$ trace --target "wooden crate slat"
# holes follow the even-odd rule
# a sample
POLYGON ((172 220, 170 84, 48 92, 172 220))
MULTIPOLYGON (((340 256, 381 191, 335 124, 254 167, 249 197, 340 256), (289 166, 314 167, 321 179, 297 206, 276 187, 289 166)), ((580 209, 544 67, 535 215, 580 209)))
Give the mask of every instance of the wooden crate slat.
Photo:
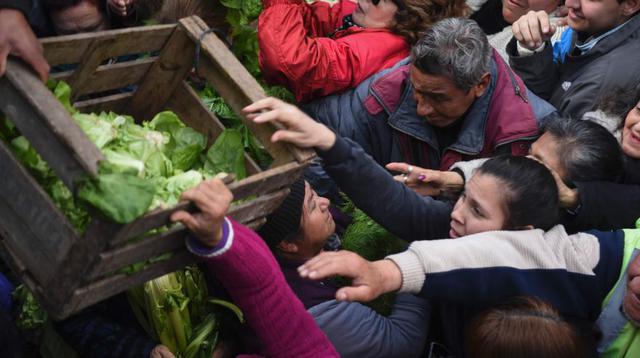
POLYGON ((150 237, 144 238, 137 242, 114 250, 102 252, 98 262, 95 266, 91 275, 92 279, 100 277, 132 264, 140 262, 152 257, 184 247, 184 239, 187 234, 187 230, 184 227, 180 226, 167 232, 150 237))
POLYGON ((87 113, 99 112, 106 111, 104 112, 112 111, 119 114, 130 114, 126 109, 128 104, 133 96, 133 92, 131 93, 125 93, 106 96, 95 99, 80 101, 73 104, 75 108, 82 112, 87 113))
POLYGON ((64 36, 45 38, 40 40, 44 48, 44 55, 50 65, 69 64, 74 64, 81 61, 86 50, 94 40, 102 41, 106 40, 123 44, 122 46, 112 47, 106 52, 107 58, 120 56, 128 54, 133 54, 151 52, 160 50, 164 45, 169 35, 175 27, 175 25, 157 25, 131 28, 95 33, 86 33, 64 36))
POLYGON ((262 193, 268 193, 280 188, 288 188, 294 181, 298 179, 304 170, 305 166, 292 162, 278 167, 272 168, 228 185, 229 189, 233 192, 235 201, 251 195, 258 195, 262 193))
POLYGON ((105 159, 98 149, 71 118, 62 105, 53 95, 25 65, 14 60, 9 60, 7 72, 0 80, 0 90, 3 94, 0 98, 0 110, 5 113, 38 152, 49 164, 59 178, 71 189, 75 189, 75 180, 85 174, 96 176, 98 168, 98 161, 105 159))
POLYGON ((48 282, 52 278, 54 265, 61 260, 67 253, 72 244, 77 238, 75 231, 66 218, 55 206, 49 197, 31 176, 15 159, 9 149, 0 140, 0 172, 3 178, 0 187, 0 223, 3 238, 2 243, 6 245, 7 251, 15 256, 21 257, 24 262, 16 262, 15 266, 27 265, 34 276, 41 282, 48 282), (43 236, 47 239, 42 241, 43 236))
MULTIPOLYGON (((194 129, 207 136, 209 144, 212 144, 215 139, 220 135, 225 128, 216 115, 209 110, 202 102, 197 94, 184 79, 170 98, 168 104, 168 108, 176 113, 181 119, 181 120, 194 129)), ((259 167, 247 153, 244 153, 245 159, 245 166, 247 170, 247 175, 252 175, 261 171, 259 167)))
MULTIPOLYGON (((302 150, 295 147, 279 143, 272 143, 270 139, 274 130, 272 125, 259 125, 251 121, 247 121, 241 114, 241 109, 250 104, 266 96, 263 89, 225 45, 213 32, 205 35, 201 43, 202 50, 199 65, 199 72, 204 75, 209 82, 231 107, 244 121, 247 126, 264 146, 274 159, 274 166, 288 162, 295 158, 298 162, 305 162, 313 157, 315 153, 309 150, 302 150)), ((186 29, 190 37, 195 41, 199 41, 200 35, 209 28, 200 18, 191 17, 180 20, 180 25, 186 29)))
POLYGON ((262 196, 261 196, 254 200, 241 204, 232 206, 229 210, 228 215, 238 222, 244 223, 253 221, 262 217, 267 213, 270 213, 278 207, 290 191, 288 187, 275 192, 262 196))
MULTIPOLYGON (((96 93, 123 88, 129 85, 137 84, 142 79, 153 63, 156 57, 138 60, 99 66, 94 73, 90 76, 91 80, 83 87, 75 87, 73 93, 78 97, 87 93, 96 93)), ((75 71, 66 71, 50 75, 57 80, 69 81, 75 71)))
POLYGON ((168 273, 173 272, 197 261, 196 258, 184 249, 180 251, 173 253, 173 256, 166 260, 152 264, 138 272, 132 275, 119 274, 108 277, 76 290, 73 295, 68 304, 58 312, 54 312, 54 318, 59 319, 65 318, 72 313, 96 303, 107 297, 110 297, 132 287, 143 284, 145 282, 168 273))
POLYGON ((69 250, 69 254, 60 260, 55 270, 56 280, 44 286, 44 291, 47 292, 47 299, 55 306, 61 307, 66 304, 71 295, 74 290, 84 284, 89 278, 90 269, 98 259, 98 255, 105 249, 109 239, 117 232, 121 225, 96 219, 93 219, 89 225, 83 237, 74 240, 73 244, 69 250))
POLYGON ((176 27, 160 54, 157 60, 148 72, 144 79, 140 84, 130 103, 131 108, 134 118, 138 121, 142 121, 149 120, 164 107, 170 97, 175 90, 182 82, 186 74, 190 71, 193 61, 195 48, 194 44, 180 27, 176 27))
MULTIPOLYGON (((287 188, 299 177, 304 169, 304 167, 295 162, 268 170, 246 178, 238 182, 234 182, 228 185, 236 200, 244 198, 250 195, 255 195, 272 192, 278 189, 287 188)), ((110 247, 116 247, 126 242, 131 239, 139 236, 154 228, 170 224, 170 216, 176 211, 182 210, 191 211, 195 209, 188 203, 180 203, 174 207, 154 211, 125 226, 114 236, 110 242, 110 247)))

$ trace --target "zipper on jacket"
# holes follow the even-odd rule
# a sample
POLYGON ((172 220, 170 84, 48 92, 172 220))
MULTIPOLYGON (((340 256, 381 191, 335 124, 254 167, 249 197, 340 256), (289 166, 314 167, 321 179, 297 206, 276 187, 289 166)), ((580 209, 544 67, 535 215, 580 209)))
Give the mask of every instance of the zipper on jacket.
POLYGON ((512 84, 514 87, 515 94, 521 98, 522 98, 525 103, 528 103, 528 99, 522 94, 520 86, 519 86, 514 77, 514 75, 511 69, 508 68, 507 70, 512 84))

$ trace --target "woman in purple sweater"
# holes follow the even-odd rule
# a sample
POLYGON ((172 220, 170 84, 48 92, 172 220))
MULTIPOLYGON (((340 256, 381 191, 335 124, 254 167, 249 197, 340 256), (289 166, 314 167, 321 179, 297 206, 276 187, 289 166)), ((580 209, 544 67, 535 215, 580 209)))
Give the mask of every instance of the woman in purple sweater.
POLYGON ((213 179, 183 193, 182 199, 193 201, 202 212, 191 214, 182 210, 173 214, 172 220, 182 222, 194 235, 187 239, 187 247, 194 254, 206 260, 207 265, 228 291, 236 304, 242 309, 249 324, 263 344, 263 355, 270 357, 339 357, 328 339, 315 323, 312 317, 289 287, 275 259, 262 239, 251 230, 225 217, 233 197, 222 181, 213 179))

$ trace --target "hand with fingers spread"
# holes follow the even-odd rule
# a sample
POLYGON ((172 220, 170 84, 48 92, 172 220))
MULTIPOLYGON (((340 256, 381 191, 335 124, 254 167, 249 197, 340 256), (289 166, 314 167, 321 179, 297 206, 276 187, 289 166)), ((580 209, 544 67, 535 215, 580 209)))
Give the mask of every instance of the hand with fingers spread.
POLYGON ((201 183, 197 186, 184 192, 181 197, 181 200, 191 201, 199 208, 200 212, 194 213, 189 213, 185 211, 178 211, 172 214, 171 220, 175 222, 180 222, 188 228, 196 237, 200 242, 208 246, 213 247, 222 239, 222 224, 225 216, 233 199, 233 195, 226 186, 220 179, 212 179, 201 183))
POLYGON ((254 103, 244 108, 243 112, 247 117, 257 123, 263 123, 270 122, 285 127, 282 129, 278 129, 273 135, 271 139, 273 142, 282 141, 288 142, 298 146, 306 148, 313 147, 323 150, 327 150, 334 146, 336 136, 329 128, 322 124, 315 121, 295 106, 287 103, 275 98, 265 98, 254 103))
POLYGON ((628 274, 627 289, 623 301, 624 311, 630 319, 634 321, 633 323, 636 325, 640 324, 640 256, 637 256, 629 265, 627 273, 628 274))
POLYGON ((549 16, 545 11, 529 11, 527 14, 522 16, 512 24, 512 31, 514 36, 520 44, 523 47, 533 51, 541 46, 546 41, 552 37, 556 30, 556 26, 550 23, 549 16))
POLYGON ((7 65, 7 59, 10 54, 19 57, 32 67, 36 72, 42 81, 46 81, 49 74, 49 65, 43 55, 43 48, 33 32, 23 13, 16 9, 0 9, 0 76, 3 76, 6 71, 7 65))
POLYGON ((460 174, 452 171, 444 171, 432 170, 410 165, 406 163, 401 163, 393 162, 386 165, 387 170, 404 173, 393 178, 402 182, 417 193, 423 196, 439 196, 445 191, 451 191, 460 192, 464 187, 464 180, 460 174))
POLYGON ((338 275, 353 278, 351 286, 341 288, 336 293, 336 300, 341 301, 370 301, 387 292, 391 292, 400 289, 402 282, 402 276, 399 268, 393 261, 385 260, 370 262, 350 251, 340 251, 336 252, 324 252, 310 260, 297 269, 302 277, 316 280, 338 275))

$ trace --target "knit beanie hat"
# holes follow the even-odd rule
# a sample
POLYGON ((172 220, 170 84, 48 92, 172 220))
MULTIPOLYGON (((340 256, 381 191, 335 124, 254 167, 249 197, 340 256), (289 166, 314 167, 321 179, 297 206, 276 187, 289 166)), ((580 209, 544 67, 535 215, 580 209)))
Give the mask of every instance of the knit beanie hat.
POLYGON ((270 215, 266 217, 267 221, 260 229, 258 233, 272 249, 291 234, 298 232, 300 225, 302 215, 305 193, 305 181, 301 178, 292 184, 289 195, 285 198, 280 207, 273 211, 270 215))

